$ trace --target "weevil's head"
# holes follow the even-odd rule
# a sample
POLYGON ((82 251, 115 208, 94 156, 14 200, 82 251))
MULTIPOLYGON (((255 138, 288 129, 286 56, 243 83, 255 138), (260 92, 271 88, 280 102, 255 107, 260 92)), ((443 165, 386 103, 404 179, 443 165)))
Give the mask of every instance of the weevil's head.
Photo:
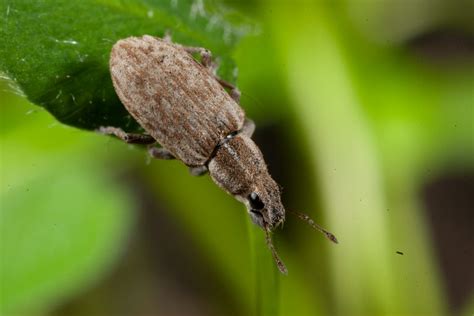
POLYGON ((272 178, 269 176, 256 183, 252 191, 243 199, 239 197, 239 198, 246 206, 249 214, 253 222, 264 229, 268 230, 272 230, 274 229, 284 222, 285 216, 285 210, 281 202, 281 195, 279 187, 272 178))
POLYGON ((285 218, 285 210, 281 201, 281 192, 279 187, 276 182, 272 179, 268 171, 261 152, 255 144, 249 137, 240 134, 220 145, 213 158, 209 163, 209 171, 212 178, 219 186, 232 195, 246 206, 249 214, 253 222, 265 230, 270 231, 282 224, 285 218))
MULTIPOLYGON (((265 232, 266 242, 279 269, 283 274, 287 274, 287 270, 284 264, 279 257, 273 244, 271 237, 271 231, 284 222, 285 218, 285 210, 281 202, 281 192, 279 187, 275 181, 270 176, 260 151, 253 141, 245 135, 239 134, 232 138, 228 138, 218 146, 214 156, 209 162, 208 166, 210 174, 215 183, 246 205, 249 214, 253 222, 262 228, 265 232)), ((336 237, 315 223, 310 217, 305 214, 292 211, 296 216, 305 221, 315 229, 325 234, 327 238, 336 243, 337 241, 336 237)))

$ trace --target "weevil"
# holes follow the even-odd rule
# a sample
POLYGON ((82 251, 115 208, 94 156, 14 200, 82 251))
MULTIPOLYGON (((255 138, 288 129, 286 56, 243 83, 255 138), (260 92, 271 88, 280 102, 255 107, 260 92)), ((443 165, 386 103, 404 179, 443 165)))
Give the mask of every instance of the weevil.
MULTIPOLYGON (((141 37, 131 37, 120 40, 113 46, 110 58, 110 70, 114 88, 119 98, 128 111, 144 130, 144 134, 131 134, 115 127, 101 127, 98 132, 114 135, 128 143, 149 144, 148 153, 156 159, 178 159, 190 168, 191 174, 198 175, 208 173, 216 184, 245 205, 252 221, 264 230, 267 244, 280 271, 286 275, 287 270, 274 248, 271 237, 271 232, 285 221, 285 209, 281 201, 280 188, 270 175, 260 150, 251 138, 255 129, 255 124, 247 118, 239 104, 240 92, 234 85, 223 80, 216 75, 217 64, 213 61, 211 52, 205 48, 184 46, 170 41, 169 37, 160 38, 146 35, 141 37), (200 54, 200 61, 193 57, 200 54), (162 147, 153 146, 158 142, 162 147)), ((328 239, 337 243, 335 236, 319 226, 305 214, 293 212, 301 219, 309 223, 314 228, 324 233, 328 239)))

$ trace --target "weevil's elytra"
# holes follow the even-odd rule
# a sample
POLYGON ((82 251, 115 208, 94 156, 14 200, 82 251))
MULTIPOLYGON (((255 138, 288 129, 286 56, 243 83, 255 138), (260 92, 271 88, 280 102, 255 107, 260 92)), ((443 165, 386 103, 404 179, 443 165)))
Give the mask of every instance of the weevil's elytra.
MULTIPOLYGON (((252 121, 245 118, 244 112, 238 103, 240 93, 234 86, 213 75, 215 66, 212 62, 210 52, 204 48, 186 47, 167 40, 145 35, 141 38, 131 37, 118 41, 113 47, 110 59, 110 67, 113 84, 120 99, 129 112, 141 125, 148 134, 128 134, 116 127, 101 127, 100 132, 114 135, 129 143, 149 144, 157 142, 163 147, 150 147, 149 152, 153 157, 161 159, 178 159, 191 168, 191 173, 197 175, 208 172, 215 183, 238 200, 245 204, 252 221, 264 229, 267 242, 281 272, 286 273, 286 269, 277 254, 271 242, 270 231, 285 221, 285 209, 281 202, 279 187, 269 174, 261 152, 251 138, 255 127, 252 121), (190 53, 200 53, 202 58, 199 64, 190 53), (224 88, 232 89, 229 94, 224 88)), ((295 214, 325 234, 331 240, 337 242, 334 236, 317 225, 306 214, 295 214)))
POLYGON ((183 49, 169 42, 149 36, 145 36, 141 38, 127 38, 116 43, 112 49, 110 65, 114 86, 119 97, 127 109, 149 134, 176 157, 189 166, 196 166, 203 165, 209 158, 219 141, 229 134, 239 130, 243 127, 244 119, 244 112, 207 69, 197 63, 193 57, 183 49))

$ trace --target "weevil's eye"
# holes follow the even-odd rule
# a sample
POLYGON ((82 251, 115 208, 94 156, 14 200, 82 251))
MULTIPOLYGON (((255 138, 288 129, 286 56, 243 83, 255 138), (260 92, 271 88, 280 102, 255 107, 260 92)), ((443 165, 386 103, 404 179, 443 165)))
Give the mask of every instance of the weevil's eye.
POLYGON ((248 198, 249 202, 252 209, 257 210, 263 209, 264 208, 264 204, 261 200, 257 193, 253 192, 248 196, 248 198))

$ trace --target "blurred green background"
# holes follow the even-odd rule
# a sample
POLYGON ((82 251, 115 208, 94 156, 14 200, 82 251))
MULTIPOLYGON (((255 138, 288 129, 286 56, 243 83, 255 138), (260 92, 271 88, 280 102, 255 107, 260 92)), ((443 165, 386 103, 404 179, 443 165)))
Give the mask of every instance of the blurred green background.
POLYGON ((239 42, 232 57, 239 70, 237 83, 243 93, 241 106, 257 124, 255 139, 263 151, 272 174, 284 189, 283 200, 287 208, 306 212, 338 236, 340 244, 333 245, 292 216, 274 236, 277 249, 289 270, 289 276, 279 275, 264 245, 263 233, 251 224, 243 206, 215 186, 209 177, 190 177, 187 168, 177 161, 149 161, 144 150, 104 136, 63 125, 42 108, 27 102, 3 81, 0 96, 0 166, 1 170, 0 265, 1 315, 377 315, 470 315, 474 314, 474 121, 474 9, 472 1, 425 0, 331 1, 229 1, 225 3, 252 19, 258 28, 239 42))

